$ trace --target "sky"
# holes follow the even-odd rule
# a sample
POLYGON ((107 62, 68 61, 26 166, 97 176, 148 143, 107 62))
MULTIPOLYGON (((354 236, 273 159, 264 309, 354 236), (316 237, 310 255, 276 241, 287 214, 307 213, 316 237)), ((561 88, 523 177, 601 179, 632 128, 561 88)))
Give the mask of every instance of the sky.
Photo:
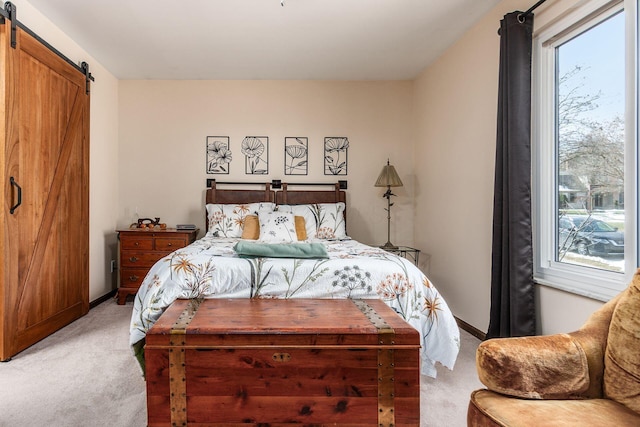
POLYGON ((584 83, 583 93, 596 93, 601 90, 602 97, 597 101, 599 108, 588 113, 597 119, 608 120, 616 116, 624 117, 624 90, 625 80, 624 75, 625 61, 624 24, 625 19, 623 11, 565 43, 558 48, 559 75, 561 76, 572 69, 577 65, 583 67, 579 77, 584 83))

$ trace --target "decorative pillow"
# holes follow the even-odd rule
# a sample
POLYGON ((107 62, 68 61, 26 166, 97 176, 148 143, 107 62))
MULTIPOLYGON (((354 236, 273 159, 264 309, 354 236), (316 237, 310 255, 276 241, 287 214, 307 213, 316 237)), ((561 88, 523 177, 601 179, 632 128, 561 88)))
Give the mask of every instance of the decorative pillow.
MULTIPOLYGON (((260 225, 259 221, 258 216, 254 215, 247 215, 245 218, 244 226, 242 235, 242 239, 252 240, 256 240, 260 238, 260 225)), ((307 237, 304 218, 300 216, 294 216, 294 220, 296 235, 298 241, 302 241, 307 240, 307 237)))
POLYGON ((307 235, 307 238, 316 238, 317 222, 317 205, 311 204, 303 204, 301 205, 278 205, 277 212, 284 212, 291 213, 296 216, 300 216, 304 218, 306 235, 307 235))
POLYGON ((610 324, 604 360, 603 392, 605 396, 627 407, 636 413, 640 413, 640 396, 638 392, 640 388, 640 316, 638 316, 638 307, 640 307, 640 270, 637 270, 631 283, 622 295, 613 313, 610 324))
POLYGON ((337 203, 308 204, 294 205, 278 205, 277 212, 289 212, 295 215, 304 217, 305 222, 305 227, 308 238, 330 239, 347 237, 344 217, 345 205, 342 201, 337 203))
POLYGON ((259 220, 257 215, 247 215, 245 218, 244 226, 241 238, 251 240, 255 240, 259 239, 260 235, 260 229, 259 220))
POLYGON ((260 224, 260 241, 265 242, 293 242, 298 240, 296 233, 294 215, 290 213, 282 212, 260 212, 258 216, 260 224))
POLYGON ((337 203, 330 203, 318 204, 319 219, 317 225, 316 238, 322 239, 347 238, 346 232, 345 219, 344 213, 345 209, 345 205, 342 201, 337 203))
POLYGON ((260 202, 262 203, 239 204, 206 204, 208 223, 208 235, 216 237, 227 238, 241 238, 245 219, 247 215, 256 214, 260 212, 269 212, 274 210, 275 204, 268 202, 260 202))
POLYGON ((306 224, 305 221, 304 217, 300 216, 294 216, 294 220, 296 233, 298 240, 301 241, 307 240, 306 224))

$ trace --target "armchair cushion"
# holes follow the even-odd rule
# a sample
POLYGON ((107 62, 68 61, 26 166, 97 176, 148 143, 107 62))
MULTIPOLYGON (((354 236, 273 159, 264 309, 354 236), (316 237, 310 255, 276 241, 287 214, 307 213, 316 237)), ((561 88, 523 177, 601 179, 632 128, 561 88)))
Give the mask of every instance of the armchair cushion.
POLYGON ((605 396, 622 404, 640 414, 640 275, 636 273, 632 282, 619 301, 613 313, 609 330, 604 360, 604 392, 605 396))
POLYGON ((557 400, 532 400, 509 397, 487 390, 477 390, 472 393, 467 414, 467 425, 477 427, 519 426, 524 427, 600 427, 604 426, 627 427, 637 427, 640 423, 640 416, 622 405, 609 399, 557 400))
POLYGON ((589 369, 586 355, 582 347, 569 334, 557 334, 557 335, 488 340, 480 344, 476 354, 476 365, 480 381, 489 389, 504 394, 517 397, 535 399, 564 399, 579 398, 589 387, 589 369))

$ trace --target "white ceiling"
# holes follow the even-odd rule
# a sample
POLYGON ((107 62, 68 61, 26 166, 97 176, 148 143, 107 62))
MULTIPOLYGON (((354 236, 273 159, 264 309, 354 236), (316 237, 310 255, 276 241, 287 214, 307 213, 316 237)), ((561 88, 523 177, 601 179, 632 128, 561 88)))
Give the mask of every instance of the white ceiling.
POLYGON ((394 80, 412 79, 500 0, 284 0, 284 7, 276 0, 27 0, 119 79, 179 79, 394 80))

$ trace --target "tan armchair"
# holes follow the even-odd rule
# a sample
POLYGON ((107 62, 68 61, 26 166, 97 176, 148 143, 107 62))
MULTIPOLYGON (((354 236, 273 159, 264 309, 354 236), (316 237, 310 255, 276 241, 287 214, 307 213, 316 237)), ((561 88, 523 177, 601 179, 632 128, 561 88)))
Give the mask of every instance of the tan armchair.
POLYGON ((479 379, 488 388, 474 391, 471 396, 467 417, 468 426, 551 426, 555 427, 570 426, 640 426, 640 268, 628 288, 593 314, 579 330, 573 333, 533 337, 493 339, 481 343, 476 354, 476 363, 479 379))

